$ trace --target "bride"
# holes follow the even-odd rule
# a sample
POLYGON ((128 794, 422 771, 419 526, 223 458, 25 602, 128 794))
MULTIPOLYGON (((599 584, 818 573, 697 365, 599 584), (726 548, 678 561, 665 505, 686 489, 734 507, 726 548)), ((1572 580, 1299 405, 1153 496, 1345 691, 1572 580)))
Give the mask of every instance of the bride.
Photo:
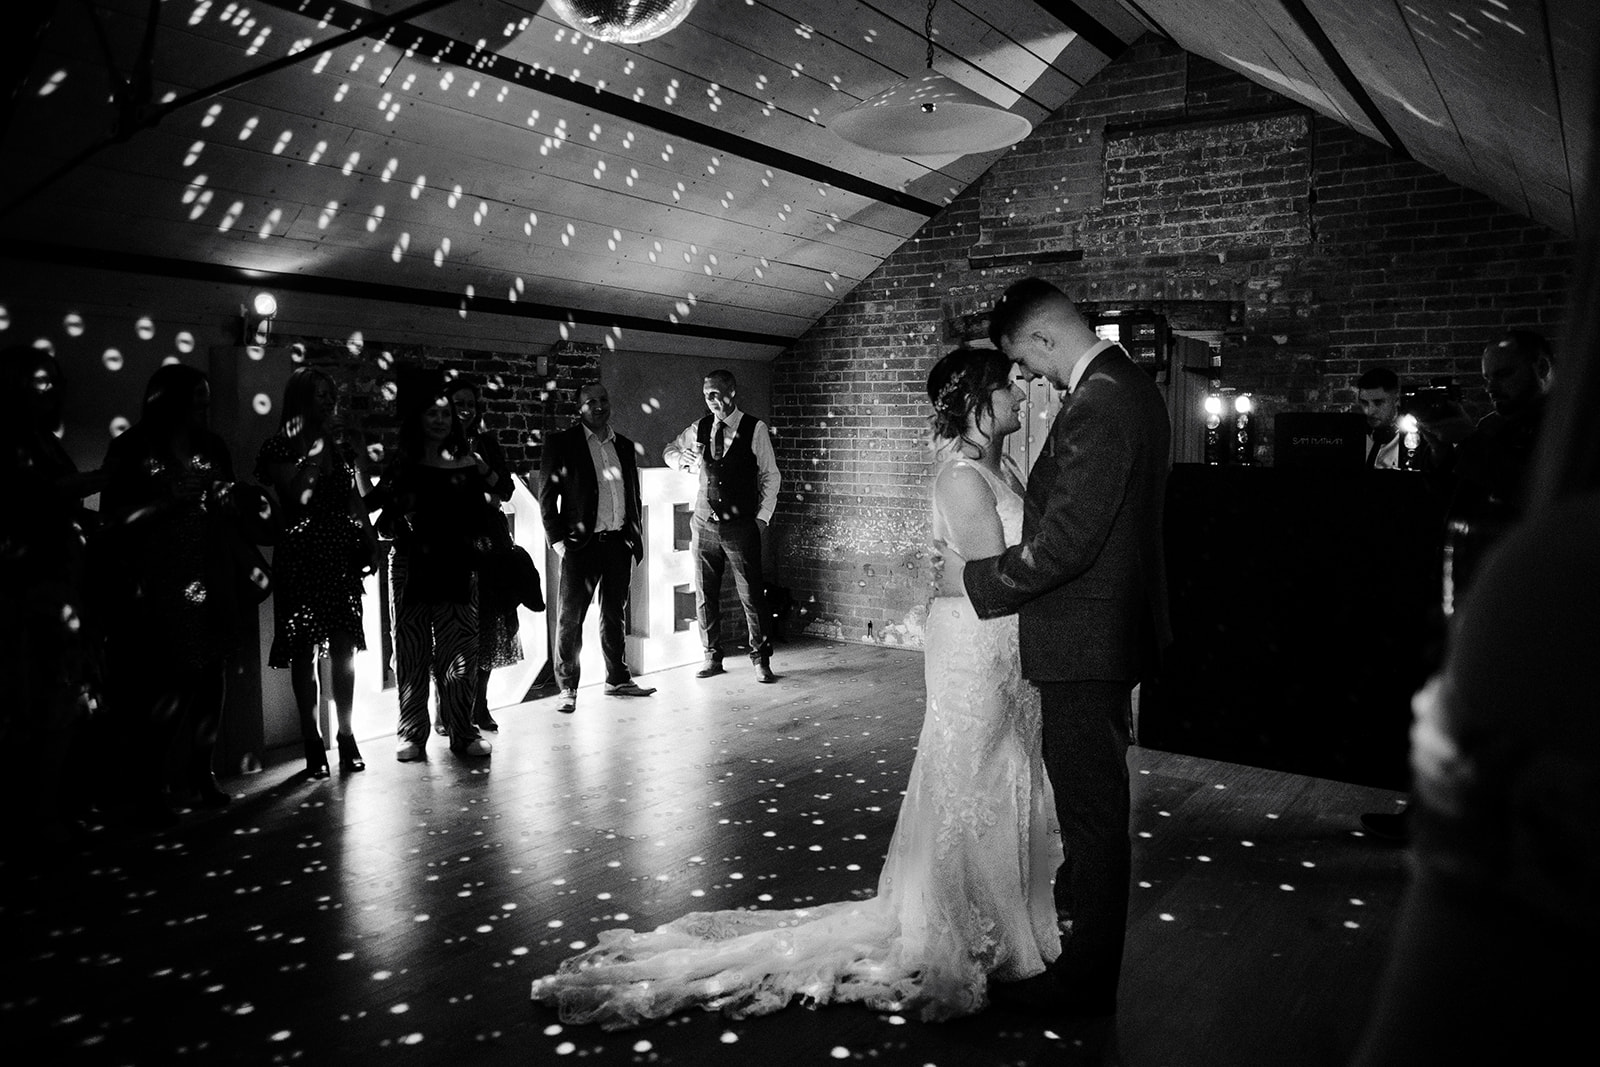
MULTIPOLYGON (((1042 767, 1038 692, 1019 676, 1016 615, 981 622, 964 596, 943 596, 930 605, 925 638, 926 713, 915 759, 875 897, 791 910, 740 910, 692 913, 650 932, 604 931, 598 943, 532 984, 533 999, 559 1007, 562 1021, 618 1030, 696 1006, 738 1017, 776 1012, 798 996, 816 1003, 856 1002, 878 1010, 915 1012, 930 1021, 980 1012, 988 1002, 988 980, 1016 981, 1042 973, 1061 952, 1050 881, 1062 858, 1050 788, 1042 767)), ((1020 427, 1021 394, 1010 382, 1011 364, 997 351, 957 349, 938 361, 928 379, 937 467, 933 491, 932 534, 970 560, 996 555, 1020 539, 1023 509, 1021 479, 1002 453, 1005 438, 1020 427)))

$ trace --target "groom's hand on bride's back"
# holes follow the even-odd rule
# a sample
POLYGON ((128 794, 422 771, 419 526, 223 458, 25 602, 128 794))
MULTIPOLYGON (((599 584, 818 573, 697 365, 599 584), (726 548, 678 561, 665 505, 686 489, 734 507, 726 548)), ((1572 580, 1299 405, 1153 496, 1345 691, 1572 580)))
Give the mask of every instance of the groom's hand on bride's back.
POLYGON ((966 561, 948 542, 941 540, 934 540, 930 559, 932 576, 931 587, 934 596, 965 596, 963 573, 966 561))

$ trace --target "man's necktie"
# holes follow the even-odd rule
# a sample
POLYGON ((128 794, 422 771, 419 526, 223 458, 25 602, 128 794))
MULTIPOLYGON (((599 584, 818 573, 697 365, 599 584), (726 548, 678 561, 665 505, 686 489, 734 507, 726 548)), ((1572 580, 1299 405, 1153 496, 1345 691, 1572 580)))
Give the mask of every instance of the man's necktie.
POLYGON ((713 437, 712 450, 712 458, 715 460, 722 460, 724 451, 724 441, 723 437, 725 428, 725 424, 719 421, 716 425, 713 437))

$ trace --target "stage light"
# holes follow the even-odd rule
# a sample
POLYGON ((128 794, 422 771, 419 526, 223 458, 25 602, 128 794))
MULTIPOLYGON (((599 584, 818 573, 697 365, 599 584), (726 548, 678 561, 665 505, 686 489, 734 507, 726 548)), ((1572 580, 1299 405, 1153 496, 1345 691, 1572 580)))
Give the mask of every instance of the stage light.
POLYGON ((242 333, 242 343, 246 346, 265 346, 270 335, 271 323, 279 307, 274 294, 265 290, 256 290, 251 293, 246 304, 240 307, 242 333))
POLYGON ((1224 461, 1222 422, 1225 406, 1222 397, 1217 393, 1211 393, 1204 400, 1203 407, 1205 414, 1203 444, 1204 461, 1209 465, 1218 465, 1224 461))
POLYGON ((1253 465, 1255 436, 1253 412, 1254 408, 1253 399, 1249 393, 1240 393, 1234 400, 1235 419, 1234 434, 1234 459, 1242 465, 1253 465))
POLYGON ((1415 415, 1407 413, 1401 416, 1397 422, 1397 428, 1401 438, 1398 460, 1398 467, 1403 470, 1417 470, 1419 465, 1419 453, 1421 446, 1420 424, 1415 415))

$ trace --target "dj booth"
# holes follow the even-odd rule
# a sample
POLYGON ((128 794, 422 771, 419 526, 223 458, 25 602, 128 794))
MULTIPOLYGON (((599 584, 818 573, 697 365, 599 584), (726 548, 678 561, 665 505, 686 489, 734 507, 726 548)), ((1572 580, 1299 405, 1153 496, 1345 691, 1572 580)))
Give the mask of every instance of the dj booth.
POLYGON ((1436 664, 1442 643, 1441 580, 1443 509, 1420 474, 1396 470, 1284 468, 1179 464, 1169 480, 1165 529, 1174 640, 1159 677, 1141 689, 1139 739, 1146 746, 1286 771, 1397 789, 1406 788, 1410 697, 1436 664))

